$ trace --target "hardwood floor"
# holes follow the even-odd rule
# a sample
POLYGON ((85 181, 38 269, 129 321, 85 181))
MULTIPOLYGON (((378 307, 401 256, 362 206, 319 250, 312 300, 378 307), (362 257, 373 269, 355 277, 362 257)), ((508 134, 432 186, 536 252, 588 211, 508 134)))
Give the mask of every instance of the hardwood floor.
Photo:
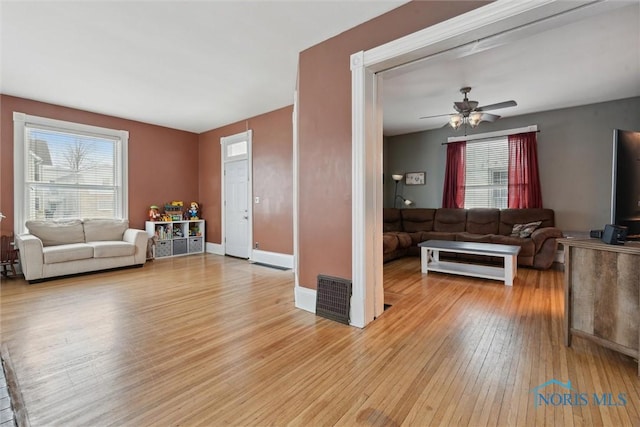
POLYGON ((539 425, 640 425, 640 387, 635 360, 576 337, 571 348, 563 346, 562 325, 563 303, 562 272, 521 269, 512 289, 499 282, 439 274, 420 275, 419 258, 397 260, 385 265, 385 298, 392 306, 364 330, 330 321, 293 307, 293 274, 211 254, 153 261, 141 269, 130 269, 63 279, 32 285, 20 280, 2 280, 1 291, 1 336, 11 356, 31 426, 174 425, 372 425, 376 426, 425 425, 539 425), (570 391, 555 383, 539 391, 552 400, 535 405, 536 394, 532 389, 552 379, 570 384, 570 391), (608 407, 593 400, 593 394, 611 393, 608 407))

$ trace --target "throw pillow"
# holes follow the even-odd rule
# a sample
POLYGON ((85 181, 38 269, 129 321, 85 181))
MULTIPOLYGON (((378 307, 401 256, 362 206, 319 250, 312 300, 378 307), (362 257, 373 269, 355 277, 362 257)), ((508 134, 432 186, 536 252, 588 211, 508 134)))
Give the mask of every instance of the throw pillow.
POLYGON ((515 237, 526 238, 530 237, 533 232, 541 225, 542 221, 533 222, 524 224, 514 224, 511 234, 511 237, 515 237))

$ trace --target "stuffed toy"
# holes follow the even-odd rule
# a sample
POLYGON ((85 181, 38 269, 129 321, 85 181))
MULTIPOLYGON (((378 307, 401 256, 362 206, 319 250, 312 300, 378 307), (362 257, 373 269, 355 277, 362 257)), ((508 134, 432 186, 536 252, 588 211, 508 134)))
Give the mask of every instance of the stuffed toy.
POLYGON ((158 210, 159 209, 158 206, 154 205, 153 204, 150 208, 148 215, 149 215, 149 220, 152 221, 158 221, 161 216, 161 215, 158 210))
POLYGON ((192 220, 198 220, 199 218, 199 204, 196 202, 191 202, 190 207, 188 211, 189 218, 192 220))

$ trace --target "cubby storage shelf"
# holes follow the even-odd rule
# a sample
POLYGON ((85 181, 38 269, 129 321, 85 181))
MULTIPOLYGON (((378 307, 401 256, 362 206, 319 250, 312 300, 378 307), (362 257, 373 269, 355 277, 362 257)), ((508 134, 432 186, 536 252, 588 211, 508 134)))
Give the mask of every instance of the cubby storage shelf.
POLYGON ((156 258, 168 257, 186 255, 204 252, 205 220, 188 220, 186 221, 146 221, 145 226, 146 231, 149 237, 157 237, 154 256, 156 258))

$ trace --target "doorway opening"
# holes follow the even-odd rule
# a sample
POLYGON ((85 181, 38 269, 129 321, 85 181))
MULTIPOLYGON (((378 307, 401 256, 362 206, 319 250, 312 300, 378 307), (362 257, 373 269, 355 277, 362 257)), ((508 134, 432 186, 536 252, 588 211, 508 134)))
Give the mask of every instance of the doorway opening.
POLYGON ((384 311, 384 300, 382 250, 383 162, 383 122, 382 89, 384 81, 383 72, 391 70, 444 53, 461 46, 515 29, 530 28, 531 24, 540 22, 562 15, 585 13, 608 7, 606 2, 564 2, 560 0, 552 0, 545 2, 514 2, 500 0, 370 50, 354 53, 351 57, 352 87, 352 273, 353 290, 351 320, 353 326, 364 327, 384 311))

